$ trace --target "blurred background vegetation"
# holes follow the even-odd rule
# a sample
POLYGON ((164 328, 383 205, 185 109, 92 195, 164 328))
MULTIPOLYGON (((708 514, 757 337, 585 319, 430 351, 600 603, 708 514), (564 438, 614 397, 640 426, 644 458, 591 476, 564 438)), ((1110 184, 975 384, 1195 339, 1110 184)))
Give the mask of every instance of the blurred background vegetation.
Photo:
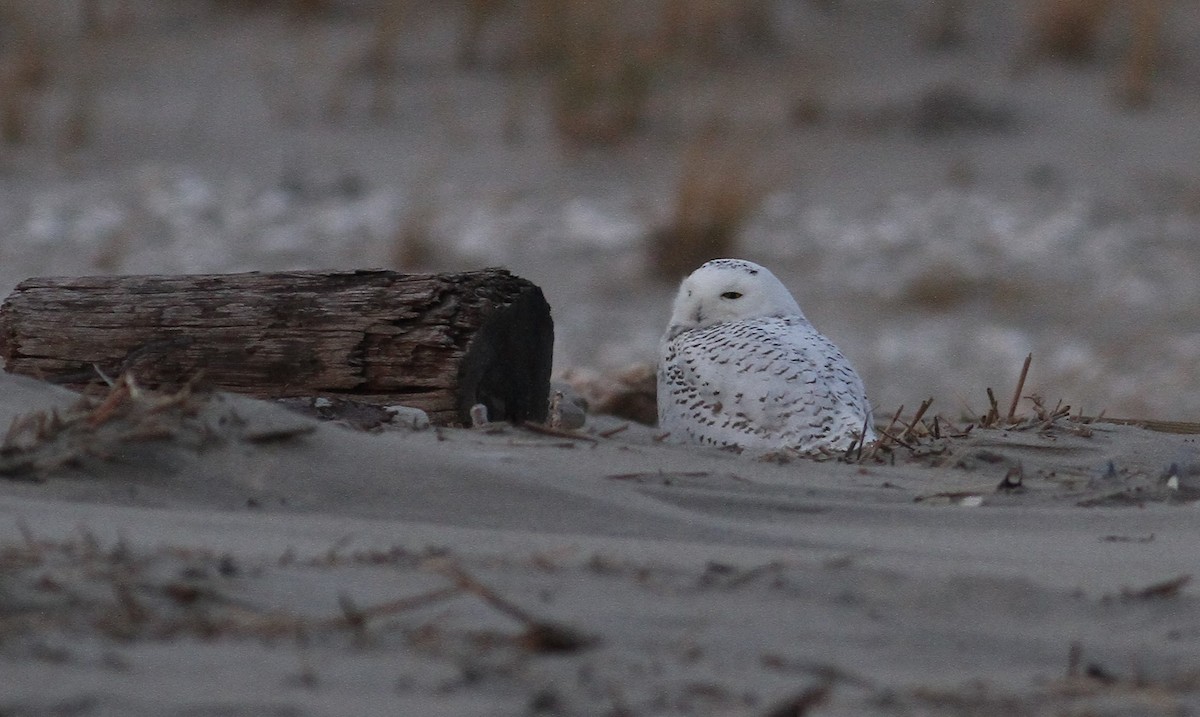
MULTIPOLYGON (((278 0, 61 0, 50 4, 36 0, 0 1, 0 81, 3 85, 3 139, 12 143, 30 139, 38 119, 37 97, 50 86, 69 86, 74 96, 56 129, 69 147, 85 141, 91 124, 87 106, 103 67, 138 58, 113 51, 113 46, 144 39, 210 31, 214 22, 286 22, 298 46, 321 44, 317 34, 339 28, 354 58, 304 47, 282 71, 299 74, 329 71, 321 65, 337 60, 342 72, 330 81, 340 84, 356 75, 373 85, 369 110, 383 116, 389 110, 389 86, 401 71, 405 47, 439 21, 449 27, 439 60, 461 69, 484 67, 517 75, 530 74, 551 86, 554 126, 566 142, 602 143, 619 141, 636 130, 645 118, 653 86, 722 66, 805 51, 802 36, 788 30, 788 5, 809 4, 835 12, 840 0, 278 0)), ((1011 50, 1014 67, 1048 58, 1086 62, 1111 53, 1114 35, 1121 48, 1114 86, 1118 100, 1134 106, 1150 101, 1168 0, 1029 0, 1022 2, 983 2, 1022 19, 1027 37, 1011 50)), ((917 3, 916 20, 896 30, 932 51, 951 50, 968 42, 968 0, 929 0, 917 3)), ((795 121, 814 121, 821 117, 819 95, 793 106, 795 121)), ((337 115, 345 98, 329 87, 327 112, 337 115)), ((154 63, 152 54, 139 59, 154 63)))
MULTIPOLYGON (((252 126, 268 132, 316 124, 343 130, 419 124, 466 136, 482 117, 507 145, 546 140, 568 155, 650 137, 668 149, 679 169, 673 202, 650 237, 650 265, 662 277, 676 277, 705 257, 732 253, 738 229, 772 187, 787 181, 769 155, 771 134, 834 123, 857 134, 881 133, 900 125, 926 137, 973 130, 1005 132, 1016 126, 1010 106, 978 98, 960 85, 927 87, 908 108, 882 102, 838 106, 838 68, 884 48, 827 40, 805 22, 816 12, 848 27, 861 20, 860 3, 835 0, 159 0, 1 0, 0 5, 0 132, 11 172, 20 172, 15 147, 41 147, 26 160, 70 167, 101 137, 118 157, 174 152, 186 158, 188 142, 211 158, 221 152, 202 142, 206 125, 241 123, 226 134, 245 135, 252 126), (411 93, 417 75, 428 104, 416 111, 411 93), (134 125, 157 117, 166 135, 134 125), (201 84, 188 96, 170 83, 201 84)), ((1169 4, 1191 0, 927 0, 896 4, 894 35, 934 66, 951 56, 970 64, 975 46, 1002 38, 1001 56, 1014 76, 1047 61, 1102 68, 1113 107, 1144 108, 1153 101, 1169 4)), ((399 264, 419 264, 430 248, 420 246, 419 226, 395 258, 399 264)), ((964 163, 945 172, 950 183, 972 182, 973 168, 964 163)), ((245 158, 235 138, 224 139, 230 159, 245 158)))

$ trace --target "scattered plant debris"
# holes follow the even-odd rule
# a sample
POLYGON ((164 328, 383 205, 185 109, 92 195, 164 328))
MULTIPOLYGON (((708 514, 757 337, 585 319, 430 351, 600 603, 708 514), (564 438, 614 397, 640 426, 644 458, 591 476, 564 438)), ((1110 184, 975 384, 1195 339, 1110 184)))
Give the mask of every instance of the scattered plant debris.
POLYGON ((459 589, 475 595, 497 610, 524 625, 525 629, 517 642, 527 650, 536 653, 573 652, 593 646, 598 642, 596 637, 582 632, 573 627, 537 618, 505 598, 467 573, 462 567, 454 563, 445 563, 442 572, 455 581, 459 589))
POLYGON ((195 381, 172 393, 157 393, 141 388, 130 373, 126 373, 112 383, 106 395, 98 399, 83 396, 73 405, 63 410, 51 409, 19 416, 13 420, 0 444, 0 475, 14 479, 40 480, 58 467, 83 465, 87 460, 114 461, 128 445, 169 440, 196 449, 221 440, 220 434, 198 416, 211 397, 195 390, 195 381))
POLYGON ((1124 589, 1121 593, 1122 599, 1133 600, 1141 600, 1171 598, 1177 596, 1183 587, 1190 583, 1192 579, 1191 574, 1185 574, 1138 589, 1124 589))

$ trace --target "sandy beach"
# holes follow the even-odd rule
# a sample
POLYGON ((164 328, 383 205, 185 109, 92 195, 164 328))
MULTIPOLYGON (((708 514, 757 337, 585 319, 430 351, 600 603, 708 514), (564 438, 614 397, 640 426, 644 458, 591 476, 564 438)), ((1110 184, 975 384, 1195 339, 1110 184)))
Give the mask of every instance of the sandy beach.
MULTIPOLYGON (((930 456, 898 447, 889 460, 767 462, 733 454, 659 445, 654 429, 596 416, 580 431, 556 436, 516 426, 363 432, 298 416, 270 403, 220 394, 192 397, 189 410, 160 416, 164 437, 126 441, 137 411, 108 418, 113 431, 17 438, 3 454, 7 475, 0 479, 1 659, 0 703, 9 714, 397 714, 766 715, 813 714, 1186 714, 1200 706, 1200 606, 1193 584, 1200 458, 1196 437, 1100 423, 1033 430, 974 429, 965 437, 928 443, 930 456), (60 467, 13 469, 18 456, 48 461, 66 449, 76 458, 60 467)), ((3 375, 0 421, 56 406, 69 418, 75 396, 27 378, 3 375)))
POLYGON ((228 393, 154 394, 99 404, 34 379, 0 373, 0 716, 681 715, 1200 715, 1200 312, 1195 294, 1200 258, 1200 3, 1190 0, 1127 3, 985 0, 404 0, 14 0, 0 4, 0 298, 29 277, 369 269, 451 273, 500 266, 540 287, 552 310, 554 380, 572 382, 593 406, 583 427, 354 428, 228 393), (684 256, 716 246, 770 268, 861 373, 879 427, 901 441, 830 460, 785 459, 663 445, 655 428, 614 417, 613 390, 643 390, 623 407, 654 415, 644 398, 684 256), (1027 383, 1011 424, 1005 413, 1024 357, 1034 355, 1027 383), (546 21, 537 10, 571 7, 571 34, 546 21), (904 422, 931 396, 935 402, 913 432, 904 422), (1128 94, 1140 60, 1143 96, 1128 94), (1002 404, 989 420, 988 386, 1002 404))

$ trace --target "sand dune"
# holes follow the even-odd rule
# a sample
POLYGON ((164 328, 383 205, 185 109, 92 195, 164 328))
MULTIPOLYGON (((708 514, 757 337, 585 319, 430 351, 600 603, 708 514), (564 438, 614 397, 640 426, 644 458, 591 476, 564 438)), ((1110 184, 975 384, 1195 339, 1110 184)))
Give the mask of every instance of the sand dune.
MULTIPOLYGON (((272 404, 226 395, 192 397, 190 409, 162 418, 174 428, 168 439, 107 443, 104 454, 41 472, 22 471, 1 480, 0 703, 6 713, 147 714, 772 714, 822 699, 821 714, 1055 713, 1086 708, 1104 714, 1175 714, 1200 702, 1200 663, 1196 662, 1200 605, 1183 578, 1195 571, 1197 453, 1195 438, 1097 423, 1091 434, 977 431, 952 443, 936 461, 898 455, 897 466, 797 460, 780 465, 744 456, 658 445, 652 429, 634 426, 603 439, 614 419, 594 416, 578 440, 511 427, 364 433, 294 415, 272 404), (1023 491, 996 491, 999 481, 1018 460, 1024 473, 1023 491), (201 425, 210 427, 206 442, 190 440, 201 425)), ((0 420, 77 400, 67 392, 25 378, 0 376, 0 420)), ((43 457, 73 441, 61 433, 40 443, 43 457)))

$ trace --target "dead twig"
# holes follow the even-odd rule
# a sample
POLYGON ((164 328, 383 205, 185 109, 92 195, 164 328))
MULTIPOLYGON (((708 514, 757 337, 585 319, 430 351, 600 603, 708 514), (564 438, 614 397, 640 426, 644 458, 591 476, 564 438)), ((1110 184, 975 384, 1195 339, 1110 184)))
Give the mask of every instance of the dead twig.
POLYGON ((913 445, 903 440, 897 436, 893 435, 886 431, 881 431, 882 436, 903 447, 912 450, 913 445))
POLYGON ((1012 397, 1006 419, 1006 423, 1011 424, 1015 422, 1015 412, 1025 384, 1032 358, 1032 352, 1025 357, 1015 390, 1012 397))
MULTIPOLYGON (((894 426, 899 419, 905 406, 902 403, 893 415, 886 428, 881 433, 883 436, 888 437, 894 426)), ((885 442, 881 439, 880 444, 885 442)))
POLYGON ((1073 641, 1070 645, 1068 652, 1068 659, 1066 675, 1068 679, 1077 677, 1079 675, 1082 658, 1082 645, 1077 641, 1073 641))
POLYGON ((652 472, 641 472, 618 474, 609 474, 604 477, 611 480, 630 480, 641 481, 647 479, 651 479, 668 480, 672 477, 681 477, 685 478, 694 477, 704 477, 714 475, 708 471, 674 472, 668 472, 660 470, 652 472))
POLYGON ((625 423, 619 426, 599 432, 597 435, 603 438, 610 438, 629 429, 630 425, 629 423, 625 423))
POLYGON ((867 457, 868 460, 873 459, 879 450, 885 446, 886 440, 891 438, 890 432, 904 409, 903 403, 893 415, 886 428, 880 431, 880 438, 876 441, 867 457))
POLYGON ((826 701, 833 687, 832 682, 824 681, 807 688, 797 694, 787 698, 773 706, 764 713, 764 717, 802 717, 826 701))
POLYGON ((125 373, 118 381, 117 385, 113 387, 103 401, 92 410, 86 419, 86 425, 92 428, 97 427, 111 419, 116 413, 119 408, 132 394, 132 383, 125 373))
POLYGON ((861 463, 863 450, 871 416, 869 411, 864 418, 863 426, 859 436, 856 454, 856 461, 861 463))
POLYGON ((1174 578, 1156 583, 1140 589, 1134 590, 1126 589, 1122 590, 1122 597, 1126 599, 1158 599, 1175 597, 1193 578, 1189 573, 1174 578))
POLYGON ((989 408, 987 414, 981 418, 980 425, 985 428, 989 428, 995 426, 999 419, 999 415, 998 404, 992 388, 988 387, 986 391, 989 403, 989 408))
POLYGON ((908 425, 906 429, 901 435, 901 439, 908 439, 927 411, 932 404, 934 399, 931 397, 922 402, 912 420, 908 425))
POLYGON ((519 640, 522 645, 531 652, 571 652, 590 647, 598 640, 594 637, 583 633, 572 627, 538 619, 527 611, 501 596, 492 589, 471 576, 462 567, 451 563, 442 567, 441 572, 454 581, 459 589, 473 594, 497 610, 524 625, 525 629, 519 640))
POLYGON ((531 421, 524 421, 521 425, 532 432, 545 435, 589 442, 594 444, 598 443, 597 438, 565 429, 555 428, 542 424, 531 421))

